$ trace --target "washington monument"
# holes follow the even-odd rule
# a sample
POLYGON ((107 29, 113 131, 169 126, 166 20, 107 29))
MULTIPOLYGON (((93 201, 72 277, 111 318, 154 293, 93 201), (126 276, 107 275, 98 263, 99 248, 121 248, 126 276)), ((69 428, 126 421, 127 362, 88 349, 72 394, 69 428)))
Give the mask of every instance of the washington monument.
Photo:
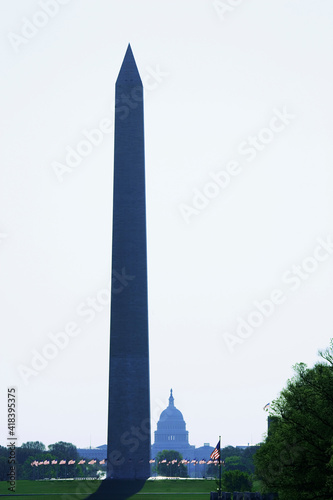
POLYGON ((108 432, 107 479, 147 479, 150 474, 150 416, 148 318, 145 180, 143 94, 142 82, 129 44, 116 83, 113 207, 112 256, 112 276, 118 279, 112 279, 111 292, 111 316, 108 432))

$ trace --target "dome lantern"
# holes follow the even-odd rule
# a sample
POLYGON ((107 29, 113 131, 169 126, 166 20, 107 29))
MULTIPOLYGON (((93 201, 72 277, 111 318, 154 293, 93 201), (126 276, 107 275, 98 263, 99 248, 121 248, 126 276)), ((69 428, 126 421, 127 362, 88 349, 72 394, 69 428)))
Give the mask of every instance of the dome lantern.
POLYGON ((172 391, 172 388, 170 391, 169 404, 169 408, 170 406, 174 407, 174 399, 172 391))

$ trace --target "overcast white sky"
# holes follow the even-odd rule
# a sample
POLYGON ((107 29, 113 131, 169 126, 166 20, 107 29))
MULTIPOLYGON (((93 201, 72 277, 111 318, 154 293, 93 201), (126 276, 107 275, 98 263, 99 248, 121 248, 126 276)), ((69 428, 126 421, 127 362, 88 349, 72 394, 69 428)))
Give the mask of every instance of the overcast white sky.
POLYGON ((224 0, 214 4, 213 0, 84 0, 56 1, 17 0, 0 4, 1 60, 1 188, 0 201, 1 323, 1 445, 6 443, 6 387, 18 387, 17 428, 19 443, 38 439, 47 445, 63 439, 82 447, 106 444, 109 337, 109 306, 106 292, 110 278, 113 153, 114 84, 129 41, 145 86, 146 161, 152 429, 173 387, 176 406, 183 412, 192 445, 201 446, 205 441, 215 445, 220 433, 225 446, 260 442, 266 430, 265 404, 276 397, 292 373, 292 365, 301 360, 311 365, 317 360, 317 350, 328 346, 332 332, 333 256, 332 197, 333 193, 332 98, 333 3, 329 0, 224 0), (108 133, 103 133, 101 143, 84 150, 85 135, 102 124, 109 123, 108 133), (66 329, 73 336, 61 335, 66 348, 56 348, 53 336, 66 329), (68 151, 78 150, 90 153, 76 158, 77 166, 68 163, 68 151), (54 357, 36 365, 31 365, 37 352, 54 357), (260 326, 237 329, 243 320, 260 326), (267 318, 257 311, 264 306, 267 318))

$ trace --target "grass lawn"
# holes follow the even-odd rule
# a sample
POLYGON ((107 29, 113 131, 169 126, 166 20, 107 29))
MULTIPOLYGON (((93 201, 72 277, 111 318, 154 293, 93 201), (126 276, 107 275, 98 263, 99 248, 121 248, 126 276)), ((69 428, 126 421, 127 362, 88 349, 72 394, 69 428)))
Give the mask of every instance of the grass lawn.
POLYGON ((67 496, 66 493, 68 493, 68 500, 76 498, 80 500, 84 499, 98 489, 101 483, 99 480, 72 480, 32 481, 18 480, 20 481, 16 481, 16 489, 15 493, 8 491, 8 483, 4 481, 0 482, 0 499, 5 494, 19 500, 24 498, 28 500, 42 499, 43 500, 50 496, 50 498, 65 500, 67 496), (30 496, 30 495, 35 493, 37 495, 30 496), (82 495, 78 495, 77 493, 83 493, 82 495))
MULTIPOLYGON (((15 493, 8 491, 8 483, 4 481, 0 482, 0 498, 7 498, 12 497, 19 500, 42 500, 48 498, 56 500, 83 500, 99 488, 101 481, 95 480, 90 480, 82 481, 78 480, 72 481, 62 481, 17 481, 15 493)), ((128 498, 140 500, 157 500, 163 498, 163 500, 183 500, 193 498, 197 500, 208 500, 210 491, 216 490, 216 482, 213 480, 158 480, 156 481, 147 481, 142 490, 138 493, 128 498)))
POLYGON ((164 500, 183 500, 192 498, 192 496, 197 500, 205 500, 209 499, 209 493, 216 490, 216 484, 215 480, 160 480, 156 481, 148 481, 140 492, 129 498, 140 500, 158 500, 162 494, 164 500))

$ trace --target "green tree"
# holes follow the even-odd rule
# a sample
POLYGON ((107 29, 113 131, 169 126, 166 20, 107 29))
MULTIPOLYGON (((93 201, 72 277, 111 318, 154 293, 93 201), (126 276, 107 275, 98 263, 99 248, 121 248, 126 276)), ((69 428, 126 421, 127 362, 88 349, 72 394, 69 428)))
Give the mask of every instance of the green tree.
POLYGON ((250 475, 248 473, 238 470, 230 470, 232 471, 227 471, 222 474, 222 490, 229 492, 237 491, 241 492, 246 491, 251 491, 252 487, 252 483, 250 475))
POLYGON ((232 446, 228 446, 221 449, 221 460, 224 461, 228 458, 231 457, 240 457, 242 454, 242 450, 239 448, 237 448, 232 446))
MULTIPOLYGON (((38 459, 35 455, 31 455, 26 458, 25 462, 21 465, 20 470, 20 479, 31 480, 37 478, 37 469, 35 466, 31 466, 31 463, 38 459)), ((44 458, 38 457, 40 460, 44 460, 44 458)))
POLYGON ((7 481, 8 477, 7 475, 9 470, 8 467, 8 460, 6 457, 0 456, 0 481, 7 481))
POLYGON ((19 448, 16 448, 16 460, 19 465, 17 469, 17 475, 20 480, 22 477, 22 470, 21 466, 25 463, 28 458, 32 456, 34 460, 44 460, 45 449, 45 445, 39 441, 28 441, 27 443, 23 443, 19 448))
POLYGON ((247 466, 244 463, 243 457, 241 456, 230 456, 225 459, 224 464, 225 471, 229 471, 238 470, 244 472, 248 472, 247 466))
POLYGON ((163 450, 156 455, 155 462, 155 466, 153 470, 160 476, 169 477, 188 477, 187 470, 185 465, 180 463, 183 458, 181 454, 174 450, 163 450))
POLYGON ((219 477, 219 466, 215 464, 208 464, 207 468, 206 469, 206 477, 211 477, 215 478, 219 477))
POLYGON ((265 441, 260 447, 255 456, 256 475, 262 480, 265 491, 277 491, 281 500, 296 500, 333 499, 333 486, 332 482, 333 470, 333 348, 332 341, 330 348, 320 354, 323 359, 312 368, 308 368, 303 362, 294 366, 295 376, 287 382, 286 388, 281 391, 279 398, 272 403, 272 416, 269 431, 265 441))
MULTIPOLYGON (((228 446, 221 449, 221 462, 224 463, 222 466, 224 468, 226 460, 232 457, 236 457, 236 460, 241 454, 241 450, 232 446, 228 446)), ((206 476, 209 477, 219 477, 219 466, 216 464, 209 464, 207 467, 206 472, 206 476)))
POLYGON ((41 442, 37 441, 29 441, 27 442, 22 444, 21 447, 22 448, 28 449, 41 452, 45 451, 46 449, 45 445, 41 442))
POLYGON ((77 465, 77 463, 74 465, 68 465, 68 460, 73 460, 77 461, 79 457, 77 449, 75 445, 71 443, 61 441, 56 443, 49 445, 49 453, 51 453, 52 457, 59 461, 58 463, 55 469, 54 469, 58 475, 59 478, 73 477, 79 474, 79 471, 82 471, 82 467, 77 465), (65 460, 66 464, 62 465, 58 464, 60 460, 65 460))
POLYGON ((54 444, 50 444, 48 448, 49 448, 50 453, 56 457, 56 459, 61 460, 63 459, 67 461, 72 459, 75 460, 78 458, 78 453, 77 449, 75 445, 71 443, 61 441, 54 444))
POLYGON ((251 474, 254 474, 255 467, 253 458, 256 452, 259 448, 259 446, 249 446, 242 450, 242 459, 243 463, 246 467, 247 471, 251 474))
POLYGON ((45 452, 42 454, 29 456, 26 460, 22 465, 20 469, 20 478, 23 479, 31 479, 29 480, 40 479, 55 478, 58 476, 57 469, 58 465, 52 465, 52 460, 56 460, 56 457, 50 453, 45 452), (36 460, 40 462, 41 461, 49 461, 50 463, 46 465, 33 466, 30 464, 36 460))
MULTIPOLYGON (((249 446, 244 449, 227 446, 221 450, 221 459, 224 463, 222 467, 224 471, 234 470, 238 470, 249 473, 251 476, 254 472, 254 466, 253 457, 259 446, 249 446)), ((214 464, 208 464, 206 474, 209 477, 217 477, 219 473, 218 466, 214 464)))
POLYGON ((0 445, 0 456, 3 457, 8 458, 8 448, 0 445))

